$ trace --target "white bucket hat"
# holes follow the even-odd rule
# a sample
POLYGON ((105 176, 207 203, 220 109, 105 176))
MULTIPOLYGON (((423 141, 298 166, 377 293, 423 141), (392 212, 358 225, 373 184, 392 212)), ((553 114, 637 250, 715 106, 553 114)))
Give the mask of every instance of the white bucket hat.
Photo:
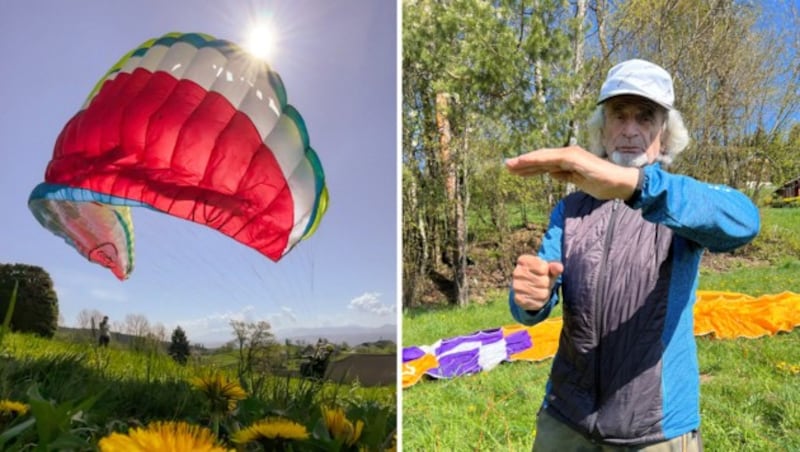
POLYGON ((660 105, 669 110, 673 108, 674 94, 672 79, 669 73, 661 67, 653 63, 639 59, 631 59, 618 64, 610 69, 601 89, 598 104, 602 103, 610 98, 622 95, 634 95, 646 98, 660 105))

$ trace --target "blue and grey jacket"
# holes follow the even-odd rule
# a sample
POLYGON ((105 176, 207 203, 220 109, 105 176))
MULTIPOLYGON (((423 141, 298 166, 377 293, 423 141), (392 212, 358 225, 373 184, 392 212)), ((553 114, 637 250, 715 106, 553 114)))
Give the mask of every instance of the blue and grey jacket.
POLYGON ((563 326, 543 405, 544 410, 591 438, 610 444, 635 445, 671 439, 699 428, 699 374, 693 330, 693 312, 700 260, 705 247, 712 251, 728 251, 750 242, 760 230, 759 211, 745 195, 727 187, 703 183, 685 176, 669 174, 656 164, 643 167, 636 193, 629 201, 600 201, 580 191, 567 196, 554 209, 538 255, 546 261, 562 261, 564 268, 548 303, 539 312, 524 311, 513 302, 513 290, 509 299, 512 314, 518 322, 531 326, 545 319, 558 301, 559 288, 563 299, 563 326))

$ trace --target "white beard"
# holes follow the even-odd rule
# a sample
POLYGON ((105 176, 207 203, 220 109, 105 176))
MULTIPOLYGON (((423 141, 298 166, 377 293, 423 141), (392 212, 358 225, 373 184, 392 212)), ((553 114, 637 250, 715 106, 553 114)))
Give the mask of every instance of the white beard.
POLYGON ((648 157, 646 153, 634 154, 616 151, 613 151, 610 156, 610 160, 616 164, 627 167, 642 167, 648 164, 648 157))

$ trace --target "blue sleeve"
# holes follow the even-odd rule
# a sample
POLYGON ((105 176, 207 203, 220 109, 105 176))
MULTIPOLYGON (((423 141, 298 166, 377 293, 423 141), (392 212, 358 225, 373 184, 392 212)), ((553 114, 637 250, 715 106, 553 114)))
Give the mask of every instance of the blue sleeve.
MULTIPOLYGON (((562 241, 564 221, 564 205, 562 200, 556 207, 551 214, 549 226, 543 238, 538 254, 539 257, 549 262, 562 260, 562 241)), ((514 302, 514 292, 512 287, 509 294, 509 304, 511 313, 514 319, 520 323, 528 326, 537 324, 548 317, 553 307, 558 301, 558 293, 562 279, 560 275, 554 287, 549 301, 538 311, 528 311, 521 308, 514 302)))
POLYGON ((760 218, 758 209, 744 194, 726 186, 710 184, 698 181, 687 176, 672 174, 663 170, 657 165, 649 165, 643 168, 640 178, 640 190, 627 202, 630 207, 641 209, 644 219, 654 223, 662 224, 672 229, 679 235, 715 252, 730 251, 749 242, 757 235, 760 228, 760 218))

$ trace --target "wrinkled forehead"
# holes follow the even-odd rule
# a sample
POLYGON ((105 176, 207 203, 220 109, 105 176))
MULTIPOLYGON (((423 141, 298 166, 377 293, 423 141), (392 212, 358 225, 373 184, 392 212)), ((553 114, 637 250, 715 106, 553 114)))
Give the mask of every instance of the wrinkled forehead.
POLYGON ((644 113, 653 115, 659 113, 663 115, 667 112, 662 106, 644 97, 631 95, 624 95, 611 98, 607 100, 603 103, 606 112, 611 113, 616 113, 625 112, 635 114, 644 113))

